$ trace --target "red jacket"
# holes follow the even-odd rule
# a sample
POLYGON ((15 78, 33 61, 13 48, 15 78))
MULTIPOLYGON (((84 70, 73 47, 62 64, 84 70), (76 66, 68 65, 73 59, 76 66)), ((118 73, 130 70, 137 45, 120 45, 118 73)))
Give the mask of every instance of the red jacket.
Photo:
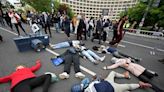
POLYGON ((7 76, 0 78, 0 83, 5 83, 11 81, 11 89, 17 85, 17 84, 26 79, 32 78, 37 76, 32 72, 34 72, 40 68, 41 66, 40 59, 38 63, 36 63, 36 65, 29 68, 26 67, 18 70, 7 76))

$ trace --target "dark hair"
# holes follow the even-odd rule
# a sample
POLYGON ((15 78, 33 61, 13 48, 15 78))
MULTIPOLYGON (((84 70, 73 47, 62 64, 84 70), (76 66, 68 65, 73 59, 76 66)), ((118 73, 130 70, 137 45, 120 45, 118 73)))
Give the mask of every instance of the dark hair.
POLYGON ((93 46, 92 49, 96 51, 98 51, 99 46, 98 48, 98 46, 93 46))

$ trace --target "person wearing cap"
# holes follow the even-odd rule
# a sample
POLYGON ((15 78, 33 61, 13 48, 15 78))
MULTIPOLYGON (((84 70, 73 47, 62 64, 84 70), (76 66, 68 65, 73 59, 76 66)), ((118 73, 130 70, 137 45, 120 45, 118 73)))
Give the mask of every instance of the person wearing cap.
MULTIPOLYGON (((147 88, 151 87, 151 84, 142 82, 140 81, 139 83, 129 84, 121 84, 115 83, 114 79, 116 78, 114 77, 119 78, 130 78, 129 74, 130 73, 126 72, 122 74, 118 73, 114 71, 111 71, 108 76, 104 79, 98 80, 94 80, 91 82, 90 83, 86 89, 84 89, 84 91, 85 92, 129 92, 129 90, 134 90, 138 88, 147 88)), ((79 92, 83 92, 83 91, 79 91, 79 92)))
POLYGON ((93 46, 93 48, 91 48, 99 53, 103 53, 112 54, 114 57, 119 58, 131 58, 132 62, 139 61, 141 61, 141 58, 137 58, 126 54, 119 51, 115 48, 107 46, 106 48, 104 45, 99 46, 101 47, 97 46, 93 46))
POLYGON ((112 64, 113 63, 115 64, 108 66, 104 66, 103 69, 113 69, 118 67, 122 67, 129 71, 139 79, 142 81, 149 83, 152 85, 152 89, 156 91, 157 92, 164 92, 152 82, 149 80, 156 76, 158 76, 158 75, 157 73, 147 69, 140 65, 135 63, 131 62, 131 59, 129 58, 123 58, 119 59, 114 57, 111 59, 112 64))
POLYGON ((64 61, 64 72, 60 74, 59 75, 60 79, 68 79, 69 77, 71 66, 73 62, 75 74, 75 77, 80 78, 81 78, 81 79, 85 77, 85 75, 81 72, 80 67, 80 57, 78 53, 75 49, 76 48, 70 47, 72 48, 67 49, 64 53, 56 57, 59 57, 63 59, 64 61))
POLYGON ((105 60, 105 56, 101 57, 97 55, 97 54, 83 46, 81 46, 77 44, 78 45, 73 46, 80 51, 80 54, 84 57, 82 58, 87 58, 88 59, 92 62, 97 65, 99 62, 98 61, 104 62, 103 61, 105 60))
POLYGON ((73 41, 68 41, 62 42, 55 44, 50 44, 50 47, 53 49, 58 49, 62 48, 73 47, 71 46, 75 47, 74 46, 79 44, 80 45, 85 45, 85 44, 78 40, 71 40, 73 41))
POLYGON ((38 60, 36 61, 36 65, 29 68, 23 65, 20 65, 16 67, 16 71, 7 76, 3 77, 0 77, 0 84, 2 83, 6 83, 11 81, 11 86, 10 88, 11 92, 32 92, 32 89, 37 87, 43 85, 42 88, 43 88, 42 92, 48 92, 48 89, 51 83, 51 81, 53 73, 47 73, 43 75, 37 77, 33 72, 37 71, 41 66, 41 62, 42 61, 38 60))

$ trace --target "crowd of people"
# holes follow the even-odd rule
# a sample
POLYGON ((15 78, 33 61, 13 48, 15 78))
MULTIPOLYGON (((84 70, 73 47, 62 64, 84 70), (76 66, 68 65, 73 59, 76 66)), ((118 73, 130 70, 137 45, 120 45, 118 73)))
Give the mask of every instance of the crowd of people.
MULTIPOLYGON (((153 83, 151 81, 152 78, 159 75, 155 72, 151 71, 136 63, 142 59, 132 57, 132 56, 119 52, 115 47, 119 44, 125 34, 123 27, 125 23, 128 19, 128 16, 124 16, 118 21, 111 21, 108 19, 103 19, 103 17, 101 14, 97 20, 92 17, 89 19, 86 18, 84 14, 79 14, 70 19, 68 15, 64 13, 62 14, 59 12, 55 14, 46 12, 39 13, 35 13, 27 10, 26 22, 30 27, 32 33, 41 35, 43 29, 45 34, 49 34, 50 37, 54 37, 51 31, 53 27, 57 34, 63 32, 67 35, 68 41, 63 42, 55 44, 51 44, 50 46, 53 50, 70 47, 62 54, 55 58, 61 58, 64 62, 64 70, 59 76, 60 79, 68 79, 70 75, 69 76, 72 63, 74 64, 75 77, 82 79, 86 77, 81 71, 80 66, 80 57, 87 59, 96 65, 100 62, 104 62, 106 57, 105 56, 101 57, 95 53, 95 52, 84 46, 85 44, 82 40, 86 40, 90 39, 92 42, 96 39, 99 39, 98 43, 101 44, 107 40, 108 31, 104 30, 105 27, 109 29, 112 25, 113 34, 113 38, 106 47, 104 46, 99 47, 94 45, 93 49, 100 53, 108 54, 111 53, 113 57, 117 57, 110 60, 115 64, 107 66, 105 66, 102 68, 106 70, 109 69, 113 69, 118 67, 122 67, 129 71, 134 75, 140 80, 139 83, 127 84, 119 84, 114 81, 114 77, 123 78, 130 78, 129 72, 126 72, 122 74, 112 71, 109 74, 105 79, 101 78, 97 81, 97 76, 93 76, 93 81, 88 83, 88 86, 84 87, 84 85, 80 85, 80 89, 73 86, 72 92, 128 92, 135 89, 140 88, 152 88, 156 92, 164 92, 164 91, 153 83), (76 34, 76 40, 70 40, 70 33, 76 34), (47 31, 48 28, 48 33, 47 31)), ((9 75, 4 77, 0 77, 0 83, 5 83, 11 81, 11 92, 32 92, 32 89, 42 85, 43 91, 41 92, 48 92, 48 89, 51 83, 56 76, 55 74, 51 73, 46 73, 38 77, 33 73, 38 70, 41 66, 40 60, 37 60, 35 66, 29 68, 24 66, 25 65, 20 65, 16 67, 16 71, 9 75)), ((27 37, 29 35, 27 31, 22 25, 22 15, 18 13, 13 10, 14 9, 10 9, 4 13, 1 8, 0 15, 0 21, 3 27, 5 24, 4 19, 7 25, 11 28, 11 32, 14 30, 13 25, 14 25, 19 37, 21 35, 18 27, 20 27, 27 37)))
POLYGON ((40 13, 29 11, 27 11, 26 18, 24 18, 23 14, 19 12, 14 11, 14 9, 10 9, 3 11, 1 8, 0 13, 0 22, 2 26, 5 26, 7 24, 11 29, 13 31, 16 29, 19 37, 21 35, 18 27, 20 27, 27 37, 28 34, 27 29, 26 31, 23 25, 22 27, 22 22, 29 24, 31 32, 37 32, 39 31, 43 33, 42 31, 43 29, 45 34, 49 34, 50 37, 52 37, 52 29, 56 31, 56 33, 64 32, 68 38, 69 40, 70 38, 70 33, 72 33, 76 35, 78 37, 75 39, 80 40, 86 40, 89 38, 93 43, 94 39, 98 39, 100 44, 101 44, 103 40, 105 42, 109 33, 109 30, 114 30, 113 37, 112 41, 110 41, 109 45, 116 45, 120 42, 123 37, 125 33, 123 29, 123 27, 128 18, 127 16, 123 16, 118 22, 116 21, 112 21, 109 19, 104 19, 102 15, 98 16, 100 17, 96 19, 92 17, 90 18, 86 18, 84 14, 79 14, 72 17, 74 18, 71 18, 65 13, 56 12, 58 13, 52 13, 44 12, 40 13), (104 30, 104 29, 108 29, 108 30, 104 30), (14 24, 15 28, 13 26, 14 24), (48 33, 47 31, 48 28, 48 33))

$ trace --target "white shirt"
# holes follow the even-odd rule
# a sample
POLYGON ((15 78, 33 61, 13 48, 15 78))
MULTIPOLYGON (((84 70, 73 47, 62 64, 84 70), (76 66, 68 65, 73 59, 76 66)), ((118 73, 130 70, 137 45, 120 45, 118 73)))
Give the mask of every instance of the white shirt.
POLYGON ((73 40, 72 43, 73 46, 79 45, 80 43, 81 42, 77 40, 73 40))
POLYGON ((18 23, 18 20, 17 22, 16 17, 19 19, 20 19, 20 17, 17 13, 13 14, 15 13, 8 13, 8 14, 11 19, 11 23, 18 23))
POLYGON ((40 30, 39 29, 39 28, 35 22, 31 27, 32 32, 35 33, 40 30))

